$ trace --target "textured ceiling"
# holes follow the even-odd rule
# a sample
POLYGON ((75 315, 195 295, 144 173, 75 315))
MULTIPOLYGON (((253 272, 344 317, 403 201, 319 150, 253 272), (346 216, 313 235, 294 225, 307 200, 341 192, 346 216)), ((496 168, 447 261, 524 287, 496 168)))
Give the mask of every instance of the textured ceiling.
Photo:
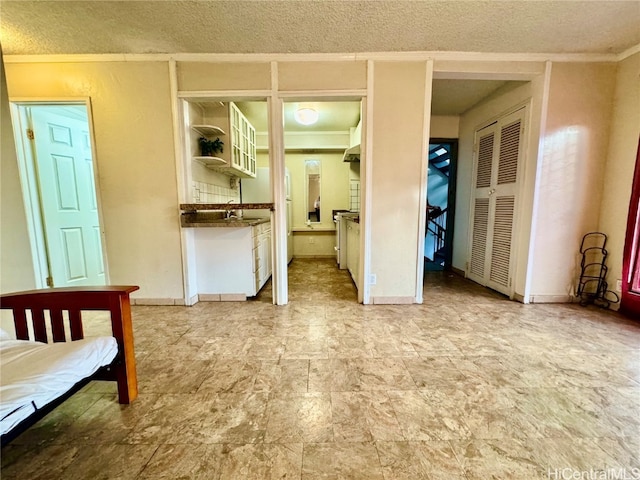
POLYGON ((427 51, 583 53, 619 53, 640 43, 640 1, 535 1, 531 0, 499 1, 408 1, 400 0, 296 1, 292 0, 230 1, 2 1, 0 5, 0 41, 5 54, 154 53, 289 53, 427 51))

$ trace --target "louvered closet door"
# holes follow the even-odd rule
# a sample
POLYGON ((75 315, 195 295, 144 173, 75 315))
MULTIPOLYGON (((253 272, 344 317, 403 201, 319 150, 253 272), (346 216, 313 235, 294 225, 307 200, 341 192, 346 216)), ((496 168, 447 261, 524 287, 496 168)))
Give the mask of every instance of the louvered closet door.
POLYGON ((512 295, 513 246, 519 167, 521 163, 525 110, 522 109, 501 119, 497 122, 477 132, 475 190, 472 218, 472 235, 470 251, 469 278, 482 284, 508 295, 512 295))
POLYGON ((485 278, 488 271, 487 264, 487 254, 489 226, 490 196, 495 158, 497 153, 496 142, 498 135, 497 123, 476 132, 476 171, 474 181, 474 193, 472 209, 471 248, 468 277, 481 284, 486 284, 485 278))

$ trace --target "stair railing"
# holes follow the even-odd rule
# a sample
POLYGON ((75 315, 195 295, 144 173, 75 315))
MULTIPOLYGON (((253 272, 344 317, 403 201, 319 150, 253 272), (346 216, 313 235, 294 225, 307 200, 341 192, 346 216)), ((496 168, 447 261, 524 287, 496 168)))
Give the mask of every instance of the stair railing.
POLYGON ((435 239, 434 250, 434 259, 435 257, 435 253, 444 248, 445 244, 446 226, 447 208, 440 210, 432 207, 428 212, 427 217, 428 217, 427 230, 433 234, 435 239))

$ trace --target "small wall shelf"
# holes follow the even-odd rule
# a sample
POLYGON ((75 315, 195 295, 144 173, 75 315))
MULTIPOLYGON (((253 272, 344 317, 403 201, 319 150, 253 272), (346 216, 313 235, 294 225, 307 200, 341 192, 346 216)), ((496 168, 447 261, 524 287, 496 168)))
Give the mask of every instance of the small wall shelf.
POLYGON ((219 127, 211 125, 192 125, 191 128, 197 132, 204 136, 226 135, 223 129, 219 127))
POLYGON ((223 159, 218 157, 206 156, 194 156, 192 159, 202 164, 207 167, 214 166, 218 166, 225 165, 228 163, 223 159))

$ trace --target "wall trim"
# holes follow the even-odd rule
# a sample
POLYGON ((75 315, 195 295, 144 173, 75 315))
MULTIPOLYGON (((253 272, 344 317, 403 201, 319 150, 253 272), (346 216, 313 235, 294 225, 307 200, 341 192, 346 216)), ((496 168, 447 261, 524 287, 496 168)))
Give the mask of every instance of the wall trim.
POLYGON ((525 302, 525 298, 523 295, 516 293, 514 293, 512 297, 512 299, 520 303, 527 303, 525 302))
POLYGON ((530 295, 530 303, 573 303, 575 298, 571 295, 530 295))
MULTIPOLYGON (((536 237, 538 225, 538 214, 540 199, 541 179, 543 166, 546 128, 549 100, 552 68, 553 66, 552 62, 547 62, 545 68, 542 96, 540 100, 541 104, 541 109, 539 125, 538 147, 537 158, 529 160, 535 162, 535 177, 533 180, 533 192, 531 216, 531 223, 527 256, 527 269, 525 273, 525 279, 523 297, 523 303, 528 303, 532 301, 531 293, 533 280, 533 273, 535 262, 535 257, 536 237)), ((533 126, 533 122, 531 122, 531 127, 533 126)))
POLYGON ((372 304, 385 305, 410 304, 415 304, 416 302, 415 297, 407 296, 371 296, 372 304))
POLYGON ((423 107, 423 116, 421 156, 420 173, 421 179, 419 195, 418 229, 416 271, 416 287, 415 302, 419 304, 423 304, 424 262, 424 258, 425 235, 427 223, 427 216, 428 174, 430 134, 431 107, 432 103, 433 65, 433 61, 430 60, 426 62, 425 83, 425 91, 423 107))
POLYGON ((271 96, 273 91, 269 90, 214 90, 200 91, 178 90, 177 93, 178 98, 183 99, 198 99, 200 98, 209 100, 213 99, 222 101, 228 98, 231 99, 241 98, 242 101, 248 101, 255 100, 262 101, 271 96))
POLYGON ((619 54, 618 53, 617 60, 618 62, 623 60, 635 54, 640 52, 640 44, 638 44, 630 48, 619 54))
POLYGON ((364 118, 361 125, 365 132, 361 134, 361 149, 364 159, 361 163, 361 206, 360 210, 361 222, 360 257, 359 275, 362 280, 358 293, 358 302, 364 304, 371 304, 371 285, 369 281, 372 268, 371 252, 373 188, 373 135, 374 69, 374 61, 367 61, 367 95, 361 103, 361 118, 364 118))
POLYGON ((184 306, 185 302, 183 298, 131 298, 130 301, 131 305, 135 305, 142 306, 140 305, 157 306, 172 306, 176 305, 180 306, 184 306))
POLYGON ((451 266, 451 271, 455 274, 460 276, 464 278, 466 278, 466 274, 465 270, 455 267, 456 266, 451 266))
POLYGON ((28 55, 3 55, 4 63, 78 63, 101 62, 167 62, 171 60, 179 62, 232 63, 307 62, 388 61, 422 61, 433 60, 518 62, 544 62, 548 61, 565 62, 616 62, 634 53, 637 46, 620 53, 507 53, 485 52, 434 51, 392 52, 333 53, 189 53, 134 54, 130 53, 106 54, 50 54, 28 55))

